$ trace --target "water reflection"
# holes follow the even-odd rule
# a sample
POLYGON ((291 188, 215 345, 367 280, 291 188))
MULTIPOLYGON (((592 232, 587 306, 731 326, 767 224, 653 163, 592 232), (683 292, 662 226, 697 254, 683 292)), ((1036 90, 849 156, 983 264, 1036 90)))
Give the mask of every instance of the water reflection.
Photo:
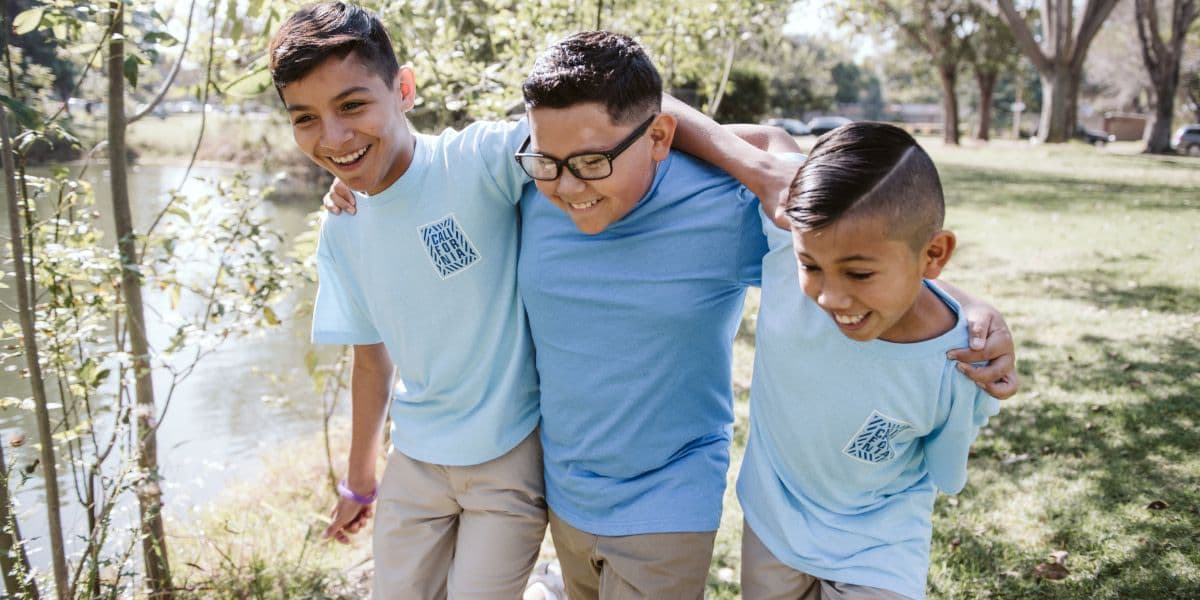
MULTIPOLYGON (((214 354, 206 357, 193 374, 177 388, 159 432, 159 455, 167 481, 166 498, 169 518, 185 518, 191 506, 209 501, 232 478, 254 477, 261 455, 279 442, 320 431, 322 419, 321 401, 304 369, 309 323, 306 317, 293 317, 292 305, 277 311, 282 325, 256 332, 250 339, 229 340, 214 354)), ((175 166, 143 166, 131 170, 129 184, 138 231, 144 230, 169 199, 163 191, 178 187, 185 169, 175 166)), ((308 213, 317 205, 318 187, 310 191, 303 185, 291 185, 290 193, 276 194, 263 204, 264 216, 290 240, 308 228, 308 213)), ((38 458, 34 442, 16 448, 6 446, 13 435, 24 432, 30 442, 36 441, 36 424, 31 411, 0 408, 0 439, 6 444, 5 458, 19 470, 38 458)), ((23 533, 28 538, 42 537, 45 530, 41 484, 34 479, 18 489, 23 533)), ((147 287, 148 328, 152 343, 161 348, 171 331, 149 315, 171 311, 168 297, 147 287)), ((95 187, 97 207, 108 244, 113 239, 107 174, 98 170, 87 174, 95 187)), ((213 190, 207 182, 233 176, 233 169, 195 168, 183 188, 184 194, 207 194, 213 190)), ((0 396, 29 397, 29 384, 14 371, 0 372, 0 396)), ((85 530, 78 508, 64 507, 64 525, 69 533, 85 530)), ((168 374, 160 373, 154 379, 160 406, 170 383, 168 374)), ((63 497, 74 499, 73 480, 60 469, 63 497)), ((0 300, 15 307, 15 289, 0 289, 0 300)), ((301 291, 294 302, 307 302, 312 290, 301 291)), ((44 555, 30 557, 40 565, 49 561, 44 555)), ((7 235, 7 216, 0 213, 0 223, 7 235)))

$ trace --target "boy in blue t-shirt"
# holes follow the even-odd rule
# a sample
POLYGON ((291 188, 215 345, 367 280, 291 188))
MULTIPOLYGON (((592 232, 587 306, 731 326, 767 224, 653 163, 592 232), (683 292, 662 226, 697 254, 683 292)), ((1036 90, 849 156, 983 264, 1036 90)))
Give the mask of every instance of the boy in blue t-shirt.
POLYGON ((891 125, 862 122, 841 127, 819 140, 797 175, 785 208, 793 227, 790 235, 767 224, 769 251, 763 262, 762 300, 756 338, 757 349, 750 405, 751 432, 737 488, 747 523, 743 534, 742 583, 746 600, 772 598, 841 599, 924 598, 936 489, 955 494, 965 485, 968 449, 980 428, 999 405, 956 368, 945 352, 965 345, 968 333, 959 304, 933 283, 955 249, 955 235, 943 228, 944 203, 938 175, 930 158, 906 132, 891 125))
POLYGON ((517 292, 518 216, 516 205, 527 179, 510 157, 527 135, 526 123, 479 123, 432 137, 410 131, 404 116, 416 98, 413 71, 399 65, 379 17, 354 5, 332 1, 302 9, 283 23, 269 46, 272 78, 288 112, 296 144, 312 161, 347 183, 358 195, 358 218, 327 216, 322 223, 317 254, 319 285, 314 309, 312 338, 315 343, 353 345, 351 440, 348 467, 325 536, 345 542, 378 510, 373 540, 375 598, 519 598, 544 536, 546 517, 538 423, 538 382, 523 304, 517 292), (392 415, 391 446, 382 480, 376 483, 376 465, 388 409, 392 415))

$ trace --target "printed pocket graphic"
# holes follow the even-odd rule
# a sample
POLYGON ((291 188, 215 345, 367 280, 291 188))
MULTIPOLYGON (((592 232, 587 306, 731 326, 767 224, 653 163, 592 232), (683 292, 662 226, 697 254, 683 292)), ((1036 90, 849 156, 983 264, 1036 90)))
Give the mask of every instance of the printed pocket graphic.
POLYGON ((858 460, 870 463, 877 464, 889 461, 895 458, 896 454, 892 441, 899 433, 911 428, 911 424, 883 415, 877 411, 873 411, 869 417, 843 449, 844 453, 858 460))
POLYGON ((480 254, 458 224, 453 213, 438 221, 424 225, 419 228, 420 236, 429 258, 443 280, 464 270, 480 260, 480 254))

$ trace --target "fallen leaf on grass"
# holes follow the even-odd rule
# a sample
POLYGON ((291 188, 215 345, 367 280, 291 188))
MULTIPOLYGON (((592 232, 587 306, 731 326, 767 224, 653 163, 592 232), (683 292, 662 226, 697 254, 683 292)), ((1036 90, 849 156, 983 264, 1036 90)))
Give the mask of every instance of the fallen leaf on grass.
POLYGON ((1156 500, 1148 504, 1147 508, 1151 510, 1162 510, 1167 508, 1170 506, 1167 502, 1160 500, 1156 500))
POLYGON ((1034 575, 1039 578, 1051 580, 1061 580, 1066 578, 1070 573, 1068 569, 1063 565, 1056 562, 1047 562, 1036 565, 1034 569, 1034 575))

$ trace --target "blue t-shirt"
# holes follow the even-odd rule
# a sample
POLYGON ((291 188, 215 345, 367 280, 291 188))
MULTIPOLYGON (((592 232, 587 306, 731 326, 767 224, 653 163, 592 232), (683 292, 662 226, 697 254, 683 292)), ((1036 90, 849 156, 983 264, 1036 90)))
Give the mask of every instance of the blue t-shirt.
POLYGON ((956 302, 930 282, 925 283, 959 315, 955 328, 936 338, 916 343, 858 342, 843 336, 829 315, 801 292, 790 233, 775 228, 763 217, 771 250, 763 262, 763 279, 750 407, 750 435, 737 489, 747 522, 777 559, 793 568, 824 579, 888 589, 912 598, 923 598, 928 568, 932 510, 936 489, 955 494, 965 485, 968 448, 982 425, 998 411, 998 403, 957 370, 944 353, 967 345, 966 323, 956 302))
POLYGON ((327 215, 322 225, 318 251, 319 287, 314 311, 312 340, 322 344, 384 344, 400 375, 390 407, 394 448, 413 459, 443 465, 473 465, 504 455, 535 429, 538 419, 538 386, 527 322, 516 284, 519 231, 517 202, 528 179, 511 157, 527 136, 528 126, 522 123, 476 123, 459 132, 448 130, 437 136, 417 135, 412 163, 402 177, 377 196, 358 196, 358 216, 327 215))
POLYGON ((712 531, 718 527, 727 468, 732 416, 731 354, 747 286, 757 284, 766 247, 758 218, 757 200, 730 176, 691 157, 673 152, 659 164, 651 188, 629 214, 597 235, 582 234, 566 214, 532 188, 520 202, 523 221, 519 284, 528 309, 542 391, 542 433, 548 505, 566 522, 589 533, 610 536, 651 533, 712 531))

